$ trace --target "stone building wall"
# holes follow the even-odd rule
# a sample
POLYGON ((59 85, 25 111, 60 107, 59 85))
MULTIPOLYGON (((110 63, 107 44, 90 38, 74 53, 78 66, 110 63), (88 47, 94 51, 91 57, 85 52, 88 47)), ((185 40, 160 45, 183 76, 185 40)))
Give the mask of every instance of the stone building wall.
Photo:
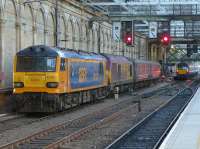
POLYGON ((16 52, 24 48, 32 45, 43 44, 50 46, 55 46, 56 40, 56 34, 58 38, 58 46, 63 47, 79 50, 79 49, 87 51, 98 52, 98 36, 100 32, 100 51, 103 53, 109 53, 119 55, 123 55, 130 57, 134 55, 130 52, 134 50, 134 47, 127 47, 123 43, 115 42, 112 38, 112 28, 111 24, 104 22, 99 23, 95 22, 89 27, 89 20, 93 17, 98 17, 97 13, 96 13, 89 9, 84 8, 81 4, 76 1, 70 0, 60 0, 58 5, 59 11, 58 28, 58 32, 56 33, 56 28, 55 9, 55 0, 43 1, 44 2, 23 3, 29 0, 0 0, 0 60, 0 64, 1 80, 1 87, 12 87, 12 72, 13 58, 16 52))

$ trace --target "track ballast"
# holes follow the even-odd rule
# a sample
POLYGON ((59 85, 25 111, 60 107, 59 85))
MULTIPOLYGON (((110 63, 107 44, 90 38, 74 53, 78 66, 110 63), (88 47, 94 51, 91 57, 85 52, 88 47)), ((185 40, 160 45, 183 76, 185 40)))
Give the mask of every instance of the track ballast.
POLYGON ((125 133, 106 148, 107 149, 138 149, 151 149, 158 148, 160 144, 172 126, 173 125, 180 114, 182 112, 189 102, 191 98, 194 94, 194 91, 196 91, 196 83, 193 83, 192 88, 187 88, 178 93, 175 97, 166 104, 156 110, 156 111, 149 115, 138 124, 130 129, 125 133))

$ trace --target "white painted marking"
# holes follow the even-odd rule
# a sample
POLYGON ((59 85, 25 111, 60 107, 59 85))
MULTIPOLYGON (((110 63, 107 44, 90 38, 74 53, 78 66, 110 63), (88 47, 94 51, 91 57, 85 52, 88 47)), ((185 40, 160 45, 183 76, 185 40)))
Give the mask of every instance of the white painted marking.
POLYGON ((3 117, 9 115, 7 114, 0 114, 0 117, 3 117))

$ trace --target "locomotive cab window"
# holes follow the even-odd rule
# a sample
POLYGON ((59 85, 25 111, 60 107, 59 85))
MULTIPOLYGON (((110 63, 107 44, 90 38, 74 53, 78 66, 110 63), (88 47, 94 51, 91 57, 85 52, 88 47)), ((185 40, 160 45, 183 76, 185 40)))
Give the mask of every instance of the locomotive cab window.
POLYGON ((47 57, 33 56, 35 57, 31 56, 18 56, 17 58, 17 62, 16 71, 19 72, 55 72, 56 70, 56 57, 47 57))
POLYGON ((65 71, 65 59, 63 58, 61 58, 60 69, 61 71, 65 71))
POLYGON ((188 67, 189 66, 185 63, 179 63, 177 66, 178 69, 187 69, 188 67))

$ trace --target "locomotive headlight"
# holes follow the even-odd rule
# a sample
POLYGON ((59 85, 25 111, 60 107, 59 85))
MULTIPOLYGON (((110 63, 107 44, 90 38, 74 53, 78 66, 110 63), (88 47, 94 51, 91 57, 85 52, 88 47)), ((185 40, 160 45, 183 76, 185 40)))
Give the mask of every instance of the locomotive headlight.
POLYGON ((14 88, 23 88, 24 87, 24 83, 22 82, 14 82, 14 88))
POLYGON ((48 87, 46 88, 57 88, 58 86, 58 82, 48 82, 46 86, 48 87))

